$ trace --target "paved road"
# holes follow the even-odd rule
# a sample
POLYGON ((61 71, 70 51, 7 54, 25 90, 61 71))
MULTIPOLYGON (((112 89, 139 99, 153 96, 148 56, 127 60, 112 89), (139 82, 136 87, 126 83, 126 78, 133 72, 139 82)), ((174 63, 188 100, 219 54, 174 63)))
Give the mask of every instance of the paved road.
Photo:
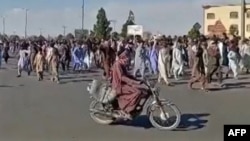
MULTIPOLYGON (((237 80, 242 84, 235 85, 231 84, 229 89, 225 90, 219 90, 207 93, 199 91, 192 91, 188 89, 184 81, 173 87, 169 87, 161 86, 161 96, 172 100, 176 103, 183 113, 182 118, 182 128, 178 129, 180 131, 159 131, 151 127, 146 118, 140 118, 131 125, 102 126, 95 123, 90 119, 88 112, 88 108, 90 101, 86 88, 87 82, 91 81, 93 77, 98 77, 101 73, 95 73, 80 75, 74 74, 63 76, 62 83, 58 85, 47 80, 39 83, 34 76, 27 77, 25 73, 22 78, 16 78, 16 71, 12 61, 12 65, 8 65, 5 69, 0 69, 0 140, 3 141, 101 141, 105 140, 114 141, 139 141, 137 140, 151 141, 155 140, 160 141, 223 141, 223 124, 250 124, 249 101, 250 97, 249 90, 250 82, 247 76, 243 76, 241 80, 237 80)), ((226 83, 234 83, 237 81, 227 79, 226 83)))

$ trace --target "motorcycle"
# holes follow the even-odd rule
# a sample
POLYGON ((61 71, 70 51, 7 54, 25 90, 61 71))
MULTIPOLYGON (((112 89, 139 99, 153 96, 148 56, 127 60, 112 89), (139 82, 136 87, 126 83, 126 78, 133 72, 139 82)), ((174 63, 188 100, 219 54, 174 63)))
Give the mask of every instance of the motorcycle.
MULTIPOLYGON (((159 93, 160 89, 152 86, 147 79, 144 84, 148 89, 148 94, 143 98, 141 100, 132 113, 131 111, 132 119, 134 119, 142 114, 143 109, 146 109, 146 113, 149 118, 149 120, 154 127, 161 130, 172 130, 178 127, 180 123, 181 119, 181 115, 180 111, 174 103, 169 100, 159 98, 159 93), (173 112, 173 116, 170 115, 171 112, 173 112)), ((91 103, 89 108, 90 112, 90 116, 96 123, 101 124, 107 125, 121 121, 121 120, 126 121, 128 120, 127 117, 120 113, 119 107, 116 98, 115 91, 112 90, 110 85, 106 82, 103 82, 98 80, 94 80, 87 88, 88 92, 92 95, 89 97, 93 99, 91 103)))

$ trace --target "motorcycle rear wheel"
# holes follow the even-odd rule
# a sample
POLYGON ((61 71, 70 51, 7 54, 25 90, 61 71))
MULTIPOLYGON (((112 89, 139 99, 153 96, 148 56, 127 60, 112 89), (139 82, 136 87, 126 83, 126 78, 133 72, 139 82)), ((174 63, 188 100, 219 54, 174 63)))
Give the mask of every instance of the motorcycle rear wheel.
POLYGON ((171 130, 175 129, 179 126, 181 119, 181 115, 180 111, 175 104, 170 104, 167 102, 162 101, 162 107, 163 107, 165 112, 165 116, 166 115, 170 116, 169 115, 170 110, 173 111, 174 112, 175 120, 174 122, 169 125, 164 125, 165 122, 169 123, 170 122, 166 120, 172 120, 171 119, 171 117, 167 117, 167 119, 165 117, 163 111, 162 113, 161 108, 160 106, 156 104, 152 105, 152 109, 154 109, 149 112, 149 119, 152 125, 156 128, 162 130, 171 130), (160 111, 160 114, 158 114, 159 118, 155 118, 154 114, 156 111, 160 111), (165 110, 167 109, 171 109, 169 110, 165 110), (166 108, 164 108, 164 107, 168 107, 166 108))
MULTIPOLYGON (((112 123, 113 123, 113 118, 106 115, 100 114, 102 113, 94 112, 90 112, 90 116, 96 123, 104 125, 108 125, 112 123)), ((93 100, 90 104, 89 109, 92 110, 90 109, 100 110, 104 110, 104 108, 101 102, 99 102, 95 100, 93 100)))

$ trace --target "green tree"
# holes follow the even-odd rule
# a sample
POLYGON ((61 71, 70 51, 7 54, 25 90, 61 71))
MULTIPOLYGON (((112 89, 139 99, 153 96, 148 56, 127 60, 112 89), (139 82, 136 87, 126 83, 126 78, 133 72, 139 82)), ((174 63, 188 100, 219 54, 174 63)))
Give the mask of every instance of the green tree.
POLYGON ((94 31, 91 30, 89 36, 91 37, 95 37, 95 35, 96 35, 94 31))
POLYGON ((43 35, 39 35, 38 40, 41 41, 45 41, 46 39, 43 35))
POLYGON ((0 40, 4 40, 6 41, 10 38, 5 34, 0 34, 0 40))
POLYGON ((38 39, 39 38, 35 35, 31 35, 33 36, 29 36, 28 39, 32 41, 37 41, 38 39))
POLYGON ((95 25, 94 24, 94 29, 93 29, 95 34, 97 38, 101 39, 105 39, 110 36, 110 34, 112 30, 111 26, 110 28, 110 23, 106 16, 106 13, 104 9, 102 7, 98 12, 97 17, 97 21, 95 25))
POLYGON ((198 29, 194 28, 193 28, 188 32, 188 36, 192 39, 197 39, 200 35, 200 31, 198 29))
POLYGON ((61 34, 59 34, 56 39, 59 41, 63 40, 64 36, 61 34))
POLYGON ((20 40, 20 37, 17 35, 10 35, 9 40, 12 41, 16 41, 20 40))
POLYGON ((71 33, 69 33, 66 35, 66 39, 69 40, 74 39, 75 38, 73 34, 71 33))
POLYGON ((121 36, 125 38, 127 37, 127 27, 130 25, 135 25, 135 20, 134 22, 135 17, 133 12, 131 11, 130 10, 129 15, 127 20, 123 25, 121 33, 121 36))
POLYGON ((117 32, 113 32, 111 36, 112 36, 112 39, 117 40, 119 40, 119 34, 117 32))

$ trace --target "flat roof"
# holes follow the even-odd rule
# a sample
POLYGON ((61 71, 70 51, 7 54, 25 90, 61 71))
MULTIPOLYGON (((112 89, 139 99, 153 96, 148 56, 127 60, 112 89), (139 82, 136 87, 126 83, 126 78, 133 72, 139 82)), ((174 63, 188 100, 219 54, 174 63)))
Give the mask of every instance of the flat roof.
MULTIPOLYGON (((220 5, 202 5, 202 6, 204 9, 208 9, 212 7, 219 7, 232 6, 241 6, 241 4, 223 4, 225 5, 222 4, 220 5)), ((245 5, 250 5, 250 3, 245 3, 245 5)))

